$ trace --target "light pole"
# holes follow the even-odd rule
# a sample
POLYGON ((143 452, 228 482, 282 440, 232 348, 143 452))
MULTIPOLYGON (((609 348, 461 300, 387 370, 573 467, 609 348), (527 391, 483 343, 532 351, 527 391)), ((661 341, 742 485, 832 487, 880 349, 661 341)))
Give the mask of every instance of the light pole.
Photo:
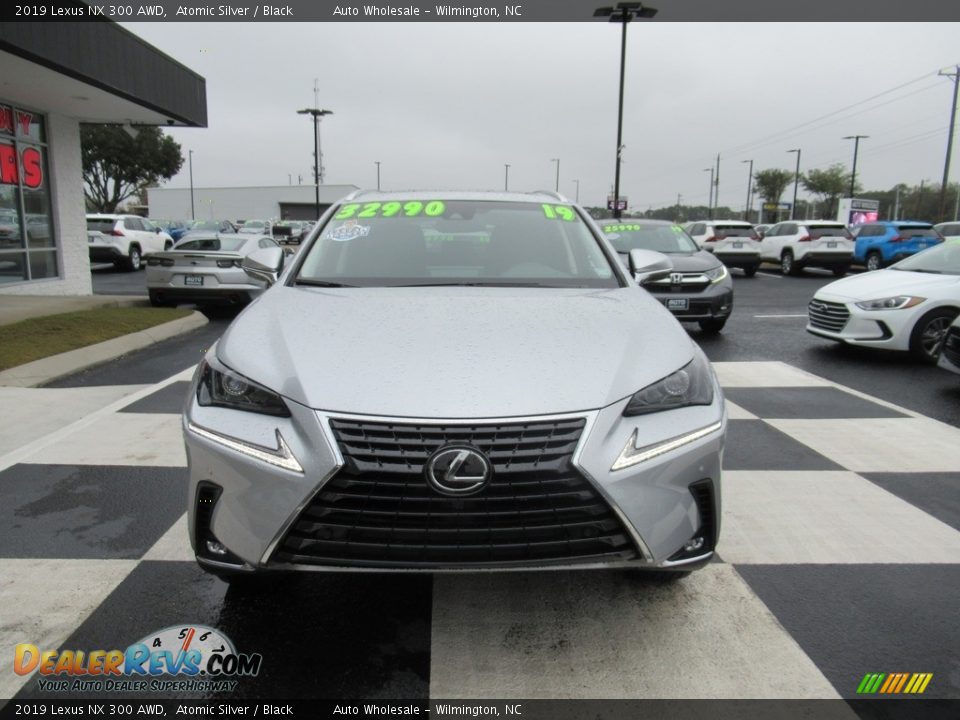
POLYGON ((580 182, 579 179, 575 179, 571 181, 576 184, 576 188, 575 201, 577 203, 579 203, 579 186, 580 182))
POLYGON ((855 143, 852 169, 849 196, 852 199, 854 195, 855 182, 859 140, 868 138, 870 136, 860 135, 853 136, 846 136, 842 139, 853 139, 855 143))
POLYGON ((192 155, 193 151, 189 149, 188 153, 189 157, 189 167, 190 189, 191 211, 191 219, 194 220, 195 218, 194 187, 193 183, 192 162, 192 155))
POLYGON ((708 219, 712 219, 713 201, 714 177, 714 170, 713 166, 703 170, 710 173, 710 183, 708 205, 708 219))
POLYGON ((960 88, 960 65, 956 65, 953 72, 946 72, 942 70, 937 75, 953 78, 953 90, 948 139, 945 157, 943 176, 941 184, 938 211, 939 221, 945 221, 947 218, 945 212, 945 207, 947 187, 948 183, 954 131, 956 119, 956 113, 958 94, 958 88, 960 88))
POLYGON ((380 175, 380 171, 381 161, 375 161, 375 163, 377 170, 377 190, 379 191, 381 188, 380 175))
POLYGON ((793 200, 790 217, 791 220, 795 219, 798 186, 800 170, 801 149, 793 149, 786 151, 789 153, 796 153, 797 157, 796 164, 793 200))
POLYGON ((657 9, 645 7, 639 2, 623 2, 611 7, 599 7, 594 12, 594 17, 606 17, 611 22, 618 22, 622 24, 618 114, 617 130, 613 217, 618 219, 622 216, 619 205, 620 187, 620 171, 622 146, 622 135, 626 40, 628 23, 637 18, 653 18, 657 13, 657 9))
POLYGON ((560 158, 554 158, 550 161, 556 163, 556 174, 555 191, 559 193, 559 178, 560 158))
POLYGON ((506 193, 508 190, 508 184, 509 172, 510 164, 504 164, 505 170, 505 174, 504 189, 506 193))
POLYGON ((296 111, 298 114, 309 115, 313 117, 314 130, 315 162, 314 172, 315 180, 315 209, 316 219, 320 220, 319 185, 321 181, 321 168, 322 164, 320 152, 319 139, 319 121, 322 116, 333 114, 332 111, 313 108, 309 108, 296 111))
POLYGON ((749 221, 749 217, 751 208, 752 182, 753 170, 753 159, 740 161, 743 164, 749 163, 748 181, 745 210, 744 215, 744 221, 749 221))

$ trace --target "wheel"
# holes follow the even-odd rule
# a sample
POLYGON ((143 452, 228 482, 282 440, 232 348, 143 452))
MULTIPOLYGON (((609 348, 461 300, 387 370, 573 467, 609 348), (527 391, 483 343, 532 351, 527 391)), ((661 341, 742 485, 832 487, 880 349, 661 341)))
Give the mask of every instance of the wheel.
POLYGON ((698 321, 699 326, 702 332, 708 334, 716 334, 720 332, 726 324, 727 318, 712 318, 698 321))
POLYGON ((135 245, 130 245, 129 252, 125 264, 127 270, 131 272, 135 272, 140 270, 142 262, 141 252, 139 247, 135 245))
POLYGON ((758 271, 759 266, 752 266, 743 268, 744 275, 747 277, 754 277, 758 271))
POLYGON ((938 358, 941 341, 946 331, 958 314, 958 310, 949 308, 937 308, 922 316, 912 330, 910 338, 910 352, 921 361, 931 364, 935 364, 938 358))
POLYGON ((164 300, 161 299, 158 293, 154 291, 149 291, 149 299, 151 306, 156 307, 176 307, 176 303, 164 300))
POLYGON ((781 256, 781 270, 783 275, 798 275, 800 270, 796 265, 792 251, 786 249, 781 256))
POLYGON ((836 267, 832 269, 834 276, 838 277, 842 277, 846 275, 849 271, 849 266, 843 266, 841 267, 836 267))
POLYGON ((882 268, 882 258, 879 252, 874 251, 867 254, 865 263, 867 271, 874 271, 882 268))

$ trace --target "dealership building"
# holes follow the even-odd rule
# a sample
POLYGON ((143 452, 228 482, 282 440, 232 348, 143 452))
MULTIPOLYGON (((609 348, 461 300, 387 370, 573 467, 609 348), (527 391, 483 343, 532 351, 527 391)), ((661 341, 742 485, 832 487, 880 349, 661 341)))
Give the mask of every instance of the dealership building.
POLYGON ((319 195, 315 184, 303 185, 221 188, 148 188, 148 215, 152 218, 175 220, 194 219, 212 219, 236 221, 253 219, 314 220, 318 217, 317 210, 321 213, 341 198, 358 189, 356 185, 319 185, 319 195))
POLYGON ((80 123, 107 123, 125 125, 134 133, 137 126, 207 127, 205 79, 113 22, 49 23, 0 23, 0 294, 51 295, 82 295, 92 293, 86 233, 80 138, 80 123))

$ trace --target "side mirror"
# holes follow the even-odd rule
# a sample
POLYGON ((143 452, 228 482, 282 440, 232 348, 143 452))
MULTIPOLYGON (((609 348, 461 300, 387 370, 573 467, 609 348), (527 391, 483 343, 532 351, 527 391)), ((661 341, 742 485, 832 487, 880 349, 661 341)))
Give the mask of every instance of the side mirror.
POLYGON ((654 251, 642 249, 632 249, 629 253, 629 269, 631 274, 638 283, 650 280, 656 280, 668 277, 673 269, 672 261, 667 255, 654 251))
POLYGON ((265 282, 268 288, 277 281, 284 265, 285 255, 282 249, 278 247, 271 247, 258 249, 246 256, 242 263, 242 269, 252 278, 265 282))

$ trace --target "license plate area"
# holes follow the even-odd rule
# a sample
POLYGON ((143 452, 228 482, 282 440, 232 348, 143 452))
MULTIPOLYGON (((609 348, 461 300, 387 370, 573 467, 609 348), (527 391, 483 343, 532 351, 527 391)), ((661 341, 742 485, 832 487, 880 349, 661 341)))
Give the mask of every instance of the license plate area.
POLYGON ((199 275, 194 274, 190 275, 184 275, 184 286, 203 286, 204 282, 204 275, 199 275))
POLYGON ((827 248, 834 248, 838 247, 838 243, 837 241, 833 241, 831 240, 826 243, 827 248))
POLYGON ((689 302, 688 298, 666 298, 664 302, 668 310, 687 310, 689 307, 689 302))
POLYGON ((734 241, 731 246, 735 249, 742 249, 743 247, 743 242, 741 241, 734 241))

